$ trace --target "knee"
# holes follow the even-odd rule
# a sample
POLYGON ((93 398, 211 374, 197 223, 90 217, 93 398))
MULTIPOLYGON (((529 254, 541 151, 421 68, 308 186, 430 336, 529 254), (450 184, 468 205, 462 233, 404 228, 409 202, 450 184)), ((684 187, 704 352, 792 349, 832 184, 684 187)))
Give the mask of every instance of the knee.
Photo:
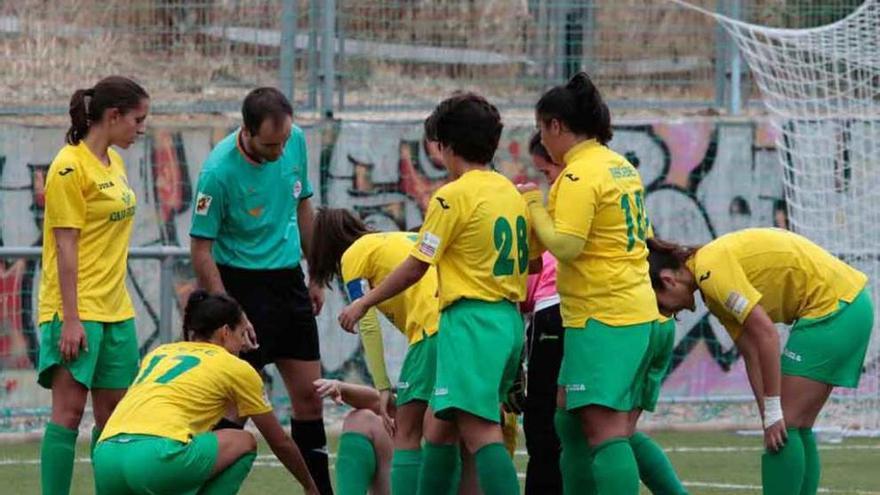
POLYGON ((380 430, 384 432, 384 426, 381 417, 372 411, 365 409, 359 409, 351 412, 344 418, 343 429, 344 432, 355 432, 360 433, 372 438, 376 432, 380 430))
POLYGON ((291 399, 293 412, 295 417, 302 420, 317 419, 322 417, 323 407, 322 399, 315 391, 312 387, 305 387, 307 389, 298 391, 291 399))
POLYGON ((418 448, 422 437, 422 427, 420 422, 398 422, 396 423, 395 438, 396 442, 403 445, 412 446, 408 448, 418 448))
POLYGON ((54 403, 53 404, 52 421, 57 424, 69 429, 77 429, 81 422, 84 411, 84 407, 78 404, 59 401, 54 403))

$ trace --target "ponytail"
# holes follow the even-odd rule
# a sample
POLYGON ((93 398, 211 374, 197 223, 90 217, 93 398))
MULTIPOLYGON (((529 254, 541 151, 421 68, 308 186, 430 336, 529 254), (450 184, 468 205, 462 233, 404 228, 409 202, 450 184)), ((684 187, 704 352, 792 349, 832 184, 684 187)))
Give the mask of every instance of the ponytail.
POLYGON ((71 98, 69 109, 69 113, 71 120, 71 125, 66 134, 66 143, 73 145, 78 144, 87 135, 90 124, 89 107, 90 101, 94 95, 94 87, 87 89, 77 89, 71 98))
POLYGON ((308 251, 309 279, 318 285, 328 287, 333 278, 341 276, 341 259, 345 251, 358 239, 364 235, 372 232, 356 214, 346 209, 322 207, 318 209, 314 222, 311 245, 308 251))
POLYGON ((595 139, 604 146, 613 138, 610 111, 597 87, 586 73, 578 72, 566 84, 552 88, 543 95, 536 105, 536 112, 539 118, 546 123, 553 119, 560 121, 573 133, 595 139))

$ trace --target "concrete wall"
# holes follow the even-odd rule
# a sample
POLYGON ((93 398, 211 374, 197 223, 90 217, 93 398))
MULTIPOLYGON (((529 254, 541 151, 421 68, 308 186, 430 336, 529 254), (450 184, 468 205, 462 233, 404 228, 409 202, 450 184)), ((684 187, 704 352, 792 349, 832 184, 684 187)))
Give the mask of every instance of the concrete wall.
MULTIPOLYGON (((750 226, 785 226, 786 220, 780 170, 771 127, 763 122, 729 122, 706 119, 621 124, 616 129, 612 147, 638 166, 647 189, 647 207, 658 235, 687 243, 703 243, 728 231, 750 226)), ((310 156, 310 173, 320 204, 353 208, 380 229, 409 229, 419 226, 430 193, 446 180, 446 172, 423 146, 421 123, 378 123, 336 122, 306 127, 310 156)), ((228 128, 152 128, 146 139, 124 152, 131 184, 139 197, 133 245, 176 244, 187 246, 192 194, 202 162, 212 146, 228 132, 228 128)), ((0 244, 7 246, 40 245, 43 206, 42 185, 46 167, 63 142, 64 129, 4 125, 0 127, 0 244)), ((39 275, 38 263, 19 260, 0 261, 0 409, 47 406, 49 396, 35 387, 33 368, 37 350, 33 319, 39 275)), ((734 346, 718 323, 701 305, 695 314, 683 314, 678 325, 675 366, 666 383, 666 396, 748 395, 750 391, 734 346)), ((343 333, 334 322, 343 302, 340 292, 330 293, 320 319, 321 349, 326 373, 339 376, 366 375, 357 337, 343 333)), ((158 288, 158 262, 132 261, 129 287, 137 308, 140 339, 145 350, 157 342, 158 288)), ((533 124, 507 125, 497 158, 497 168, 512 179, 536 175, 529 167, 527 145, 533 124)), ((406 344, 395 331, 387 331, 386 342, 392 374, 397 374, 406 344)), ((177 264, 175 285, 180 305, 194 282, 187 259, 177 264)), ((877 380, 864 380, 863 391, 876 394, 877 380)), ((869 362, 878 359, 873 350, 869 362)))

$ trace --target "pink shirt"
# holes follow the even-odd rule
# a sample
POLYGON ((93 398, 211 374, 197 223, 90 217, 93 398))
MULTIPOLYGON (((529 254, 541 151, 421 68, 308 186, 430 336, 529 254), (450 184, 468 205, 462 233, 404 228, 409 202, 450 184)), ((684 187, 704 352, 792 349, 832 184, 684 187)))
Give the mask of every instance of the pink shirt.
POLYGON ((528 282, 526 299, 523 304, 523 310, 526 312, 536 312, 560 303, 560 299, 556 288, 556 275, 557 261, 548 250, 542 256, 542 271, 538 274, 529 276, 528 282))

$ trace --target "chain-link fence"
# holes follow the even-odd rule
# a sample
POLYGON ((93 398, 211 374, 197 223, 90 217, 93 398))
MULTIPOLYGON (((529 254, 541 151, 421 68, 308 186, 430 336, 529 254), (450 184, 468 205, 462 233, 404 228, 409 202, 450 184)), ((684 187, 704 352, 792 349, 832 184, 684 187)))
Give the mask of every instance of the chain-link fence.
MULTIPOLYGON (((129 74, 147 86, 159 111, 188 113, 236 109, 245 91, 256 85, 276 85, 293 94, 300 109, 379 111, 396 108, 428 107, 453 90, 470 89, 482 92, 501 105, 528 107, 542 90, 579 70, 588 70, 613 103, 639 108, 672 107, 737 107, 753 95, 748 79, 726 34, 709 18, 664 0, 1 0, 0 5, 0 55, 4 60, 0 78, 0 113, 63 113, 71 92, 111 73, 129 74)), ((804 27, 832 22, 851 12, 859 0, 694 0, 694 4, 741 18, 782 27, 804 27)))

